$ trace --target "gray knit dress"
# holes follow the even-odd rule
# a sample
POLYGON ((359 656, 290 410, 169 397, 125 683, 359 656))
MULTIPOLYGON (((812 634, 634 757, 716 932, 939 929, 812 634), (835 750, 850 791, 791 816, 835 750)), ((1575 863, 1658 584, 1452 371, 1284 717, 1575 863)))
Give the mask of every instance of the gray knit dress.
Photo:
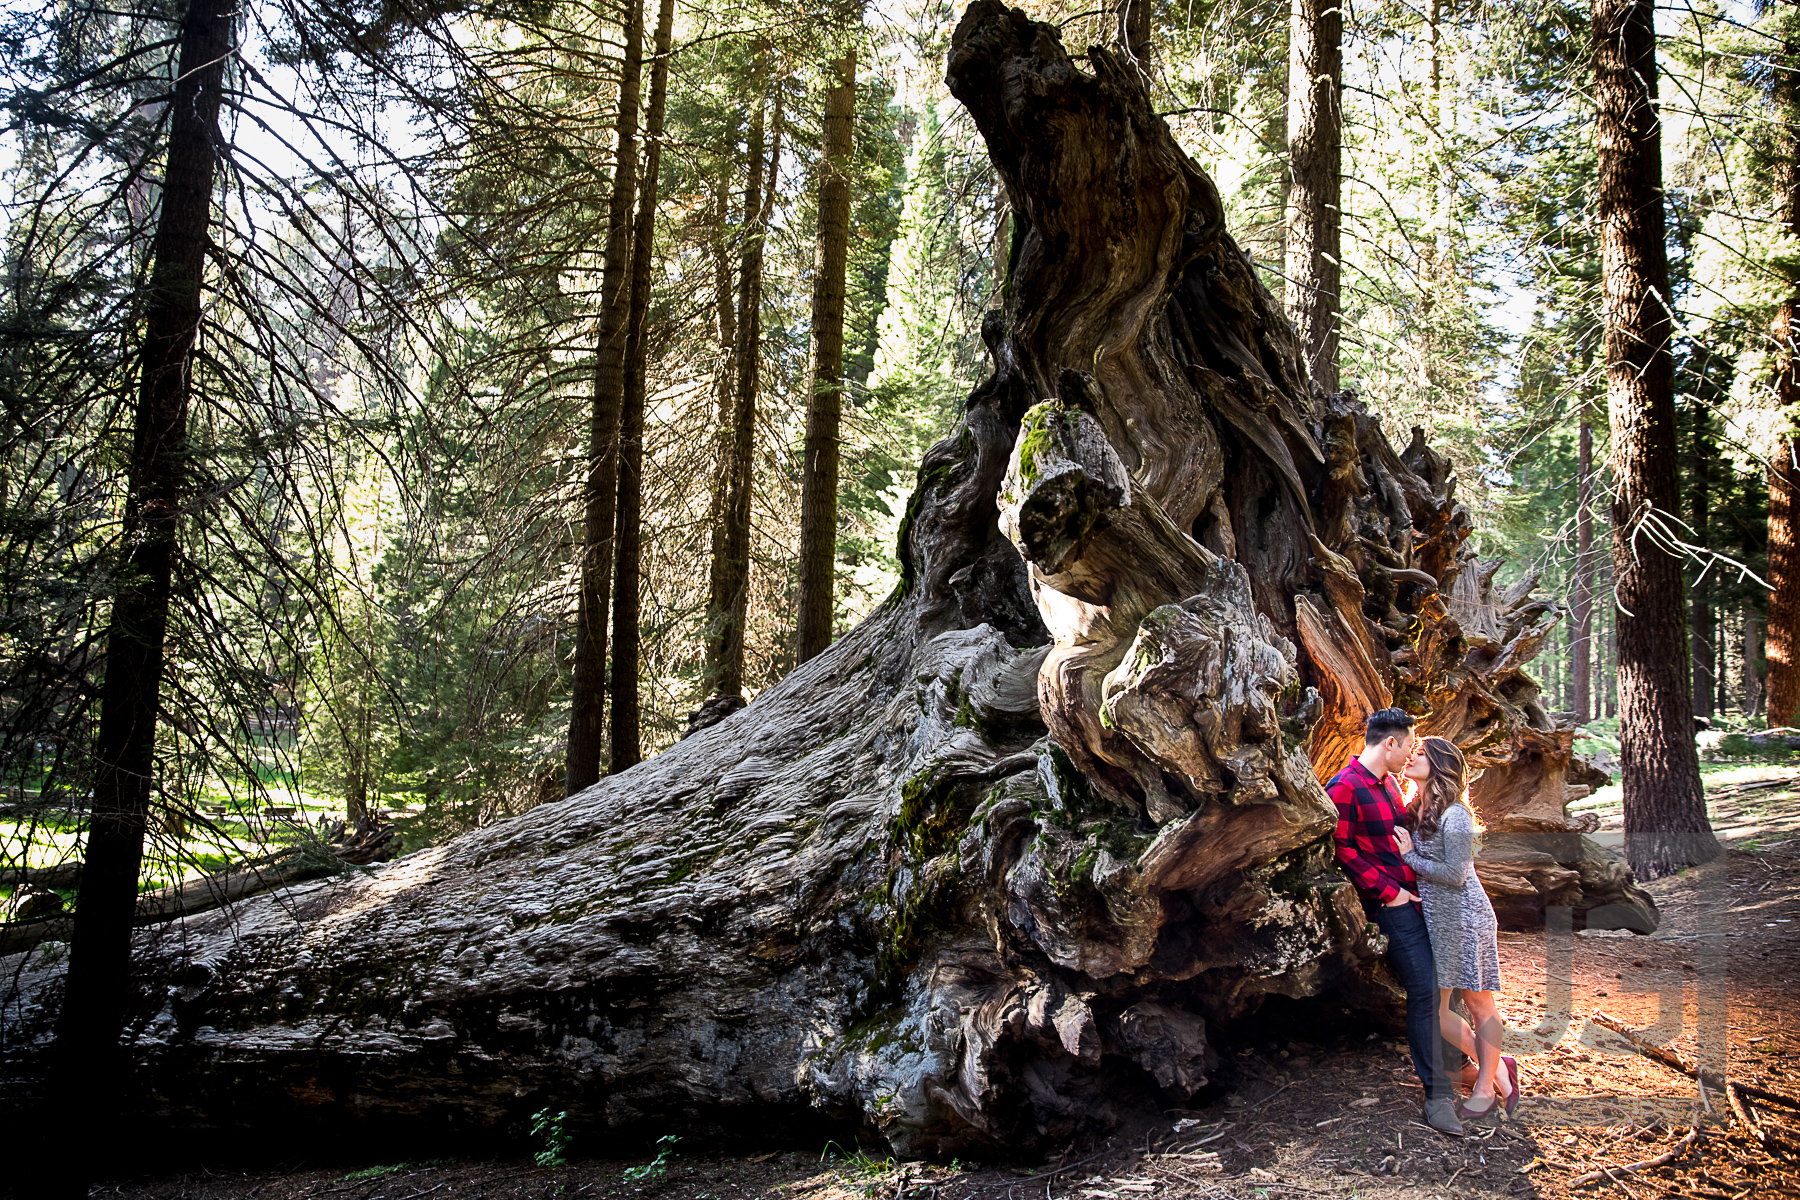
POLYGON ((1493 908, 1474 870, 1475 822, 1471 811, 1460 802, 1445 809, 1436 834, 1415 841, 1414 849, 1402 857, 1419 878, 1422 905, 1432 948, 1438 987, 1491 991, 1501 990, 1497 945, 1497 925, 1493 908))

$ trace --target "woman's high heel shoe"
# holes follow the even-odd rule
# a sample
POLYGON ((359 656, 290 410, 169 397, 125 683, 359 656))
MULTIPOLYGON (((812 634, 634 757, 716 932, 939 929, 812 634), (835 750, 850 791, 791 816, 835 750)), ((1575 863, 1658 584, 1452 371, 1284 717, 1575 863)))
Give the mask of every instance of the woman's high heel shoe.
POLYGON ((1510 1087, 1504 1098, 1504 1109, 1507 1115, 1511 1116, 1516 1108, 1522 1091, 1516 1060, 1512 1055, 1502 1055, 1501 1060, 1506 1066, 1508 1071, 1510 1087))

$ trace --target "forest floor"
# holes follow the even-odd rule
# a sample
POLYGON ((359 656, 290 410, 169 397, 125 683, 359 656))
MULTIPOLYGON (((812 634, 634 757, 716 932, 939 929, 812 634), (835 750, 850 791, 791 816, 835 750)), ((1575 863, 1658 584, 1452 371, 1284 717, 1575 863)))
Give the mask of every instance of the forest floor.
MULTIPOLYGON (((1691 1064, 1701 1051, 1701 1008, 1709 1013, 1706 1041, 1718 1045, 1717 981, 1724 976, 1728 1079, 1800 1097, 1800 1025, 1789 1013, 1800 975, 1800 766, 1753 766, 1707 772, 1713 823, 1729 850, 1724 862, 1650 884, 1664 918, 1655 936, 1587 931, 1572 937, 1572 1019, 1558 1045, 1518 1056, 1526 1094, 1512 1117, 1452 1140, 1421 1124, 1420 1093, 1401 1040, 1365 1029, 1306 1040, 1264 1037, 1232 1048, 1217 1078, 1226 1085, 1211 1103, 1146 1117, 1099 1144, 1081 1143, 1031 1166, 896 1163, 871 1152, 786 1148, 748 1154, 673 1150, 662 1162, 597 1160, 544 1169, 527 1159, 250 1173, 191 1173, 108 1185, 94 1193, 152 1200, 424 1200, 585 1197, 631 1200, 1050 1200, 1393 1198, 1622 1196, 1625 1200, 1741 1200, 1800 1195, 1800 1112, 1749 1100, 1771 1144, 1761 1145, 1712 1091, 1707 1113, 1692 1079, 1635 1053, 1588 1016, 1599 1011, 1639 1030, 1658 1022, 1658 986, 1682 994, 1682 1031, 1666 1045, 1691 1064), (1674 1151, 1667 1165, 1620 1170, 1674 1151)), ((1503 1009, 1514 1030, 1537 1026, 1556 993, 1545 967, 1562 957, 1542 933, 1502 934, 1503 1009)), ((1581 805, 1601 814, 1603 838, 1618 831, 1616 788, 1581 805)))

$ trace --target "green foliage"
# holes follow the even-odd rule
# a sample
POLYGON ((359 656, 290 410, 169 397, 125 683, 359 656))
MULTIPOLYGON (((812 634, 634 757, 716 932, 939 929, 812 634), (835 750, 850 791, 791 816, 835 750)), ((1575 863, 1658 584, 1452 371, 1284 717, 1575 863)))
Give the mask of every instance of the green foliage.
MULTIPOLYGON (((862 388, 850 388, 841 505, 847 519, 839 538, 839 559, 851 569, 839 574, 852 606, 865 611, 892 590, 901 577, 895 549, 915 470, 926 449, 950 432, 979 367, 981 352, 977 333, 985 300, 992 295, 992 173, 965 117, 948 123, 939 118, 939 100, 933 99, 900 131, 909 144, 903 167, 893 174, 893 191, 899 194, 898 221, 881 229, 887 239, 879 316, 870 329, 872 345, 862 388)), ((892 222, 892 207, 882 215, 892 222)))
POLYGON ((404 1162, 388 1165, 374 1166, 350 1173, 340 1178, 338 1183, 349 1183, 379 1178, 404 1172, 453 1165, 454 1159, 433 1159, 416 1162, 404 1162))
POLYGON ((675 1135, 664 1135, 657 1140, 657 1144, 660 1148, 655 1156, 650 1162, 625 1169, 620 1176, 625 1182, 632 1183, 661 1179, 666 1175, 668 1162, 674 1152, 673 1147, 681 1140, 675 1135))
POLYGON ((893 1159, 873 1157, 859 1145, 847 1151, 834 1142, 828 1142, 822 1150, 819 1161, 831 1164, 848 1187, 871 1199, 882 1194, 887 1181, 898 1165, 893 1159))
POLYGON ((533 1114, 531 1128, 532 1139, 538 1145, 533 1156, 537 1165, 546 1167, 559 1166, 566 1164, 566 1154, 571 1138, 565 1127, 567 1111, 554 1111, 548 1106, 533 1114))

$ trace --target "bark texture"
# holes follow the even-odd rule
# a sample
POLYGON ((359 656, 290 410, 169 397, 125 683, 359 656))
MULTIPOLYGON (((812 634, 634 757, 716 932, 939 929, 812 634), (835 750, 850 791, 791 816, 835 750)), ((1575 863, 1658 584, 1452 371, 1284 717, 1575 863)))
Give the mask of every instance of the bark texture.
POLYGON ((1638 876, 1649 880, 1721 853, 1708 823, 1695 746, 1681 557, 1672 544, 1680 507, 1677 473, 1671 335, 1653 7, 1649 0, 1597 0, 1593 12, 1598 179, 1596 211, 1601 237, 1607 392, 1615 482, 1613 526, 1622 789, 1627 856, 1638 876))
MULTIPOLYGON (((1693 711, 1696 718, 1711 718, 1715 713, 1717 644, 1716 616, 1711 600, 1709 585, 1703 570, 1697 573, 1689 595, 1690 625, 1690 672, 1693 711)), ((1691 466, 1688 475, 1688 524, 1696 545, 1709 546, 1711 459, 1719 450, 1710 433, 1708 413, 1697 405, 1693 417, 1691 466)))
POLYGON ((1577 724, 1586 723, 1596 716, 1592 698, 1593 664, 1593 615, 1595 563, 1594 556, 1592 511, 1594 499, 1594 469, 1592 447, 1592 426, 1585 403, 1578 438, 1577 549, 1571 603, 1573 678, 1572 710, 1577 724))
MULTIPOLYGON (((1771 458, 1769 472, 1768 579, 1771 589, 1768 599, 1765 650, 1767 667, 1766 714, 1769 725, 1791 725, 1800 720, 1800 646, 1796 638, 1796 617, 1800 615, 1800 557, 1800 527, 1800 438, 1789 436, 1779 440, 1771 458)), ((1799 370, 1790 359, 1789 371, 1799 370)), ((1796 411, 1788 399, 1789 411, 1796 411)))
POLYGON ((856 52, 852 47, 830 66, 834 84, 826 91, 820 171, 818 248, 812 314, 812 382, 808 398, 801 497, 801 524, 796 657, 801 663, 821 652, 832 640, 834 617, 840 424, 842 407, 845 292, 851 190, 848 174, 853 146, 855 103, 856 52))
MULTIPOLYGON (((1214 1075, 1217 1030, 1275 996, 1384 1007, 1392 1002, 1361 906, 1332 860, 1332 816, 1317 770, 1339 766, 1363 712, 1377 703, 1454 704, 1439 721, 1504 779, 1510 747, 1541 750, 1498 801, 1568 837, 1551 752, 1567 754, 1521 668, 1556 616, 1523 591, 1485 639, 1466 633, 1449 597, 1473 565, 1446 467, 1418 436, 1398 455, 1360 404, 1310 389, 1292 329, 1224 228, 1218 193, 1151 110, 1140 71, 1122 49, 1070 60, 1055 30, 990 0, 975 0, 952 40, 948 81, 985 136, 1016 222, 1009 307, 983 323, 993 366, 952 434, 926 453, 900 540, 903 585, 869 619, 736 712, 590 790, 360 876, 314 882, 142 935, 130 1101, 168 1131, 254 1126, 329 1133, 349 1127, 519 1132, 546 1103, 568 1112, 570 1128, 657 1131, 819 1114, 860 1122, 905 1154, 1020 1153, 1112 1125, 1132 1105, 1186 1101, 1214 1075)), ((48 948, 3 962, 6 1069, 28 1079, 60 996, 60 958, 48 948)))
POLYGON ((624 393, 633 206, 637 179, 637 128, 641 84, 643 0, 630 0, 626 7, 625 44, 619 95, 613 188, 609 200, 607 237, 603 255, 600 326, 590 424, 587 477, 583 497, 583 529, 575 652, 571 686, 571 714, 566 750, 566 794, 572 795, 594 783, 601 775, 607 689, 606 653, 617 507, 619 435, 624 393))
POLYGON ((1338 0, 1290 0, 1287 124, 1290 171, 1284 254, 1284 303, 1295 326, 1311 377, 1326 393, 1336 392, 1339 385, 1341 190, 1341 93, 1343 9, 1338 0))
MULTIPOLYGON (((1792 431, 1800 416, 1800 288, 1800 267, 1791 266, 1788 291, 1777 311, 1772 330, 1776 346, 1776 393, 1782 412, 1788 416, 1789 428, 1771 450, 1768 473, 1769 507, 1767 538, 1767 569, 1770 588, 1766 614, 1766 713, 1769 726, 1788 726, 1800 721, 1800 642, 1795 623, 1800 616, 1800 490, 1800 439, 1792 431)), ((1800 64, 1800 42, 1790 40, 1783 45, 1782 66, 1773 72, 1778 106, 1790 129, 1778 182, 1782 202, 1782 220, 1791 235, 1800 236, 1800 80, 1795 79, 1796 64, 1800 64)))
POLYGON ((1760 620, 1754 610, 1746 606, 1742 614, 1743 641, 1742 650, 1744 696, 1742 710, 1746 715, 1755 716, 1761 709, 1763 697, 1763 682, 1757 665, 1762 652, 1760 620))

